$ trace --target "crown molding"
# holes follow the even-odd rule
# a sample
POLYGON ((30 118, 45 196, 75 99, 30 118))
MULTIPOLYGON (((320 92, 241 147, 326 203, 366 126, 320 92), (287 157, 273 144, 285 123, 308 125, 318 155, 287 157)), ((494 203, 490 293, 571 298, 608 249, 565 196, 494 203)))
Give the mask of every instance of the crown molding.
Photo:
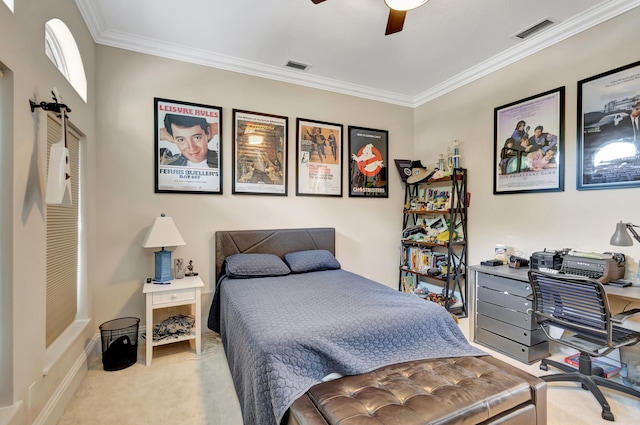
POLYGON ((415 108, 535 53, 639 6, 640 0, 612 0, 595 6, 579 15, 558 24, 489 59, 482 62, 415 96, 409 96, 308 74, 219 54, 169 43, 159 43, 155 40, 142 37, 133 37, 127 34, 107 29, 103 16, 97 2, 90 0, 75 0, 80 12, 94 40, 98 44, 220 69, 357 97, 386 103, 415 108))
POLYGON ((521 43, 491 58, 476 65, 453 77, 415 96, 413 107, 417 107, 513 63, 604 22, 639 6, 640 0, 613 0, 593 7, 578 15, 568 20, 551 27, 546 31, 525 40, 521 43))
POLYGON ((348 83, 332 79, 305 74, 300 71, 295 71, 210 52, 181 45, 169 43, 159 43, 155 40, 139 37, 132 37, 126 34, 108 30, 102 32, 96 42, 105 45, 176 60, 220 69, 323 90, 404 106, 411 107, 413 103, 413 97, 348 83))

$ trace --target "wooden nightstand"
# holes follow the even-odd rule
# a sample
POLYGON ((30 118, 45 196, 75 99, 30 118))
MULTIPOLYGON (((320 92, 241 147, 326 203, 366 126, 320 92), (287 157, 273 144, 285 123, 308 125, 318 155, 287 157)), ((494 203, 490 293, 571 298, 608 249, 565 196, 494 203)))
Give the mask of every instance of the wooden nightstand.
POLYGON ((158 284, 148 283, 143 285, 143 293, 146 297, 146 366, 150 366, 152 359, 153 347, 182 341, 189 340, 193 349, 192 341, 195 341, 195 349, 198 356, 201 351, 201 288, 205 285, 198 276, 171 280, 169 284, 158 284), (195 316, 195 323, 189 335, 166 339, 153 342, 153 332, 155 324, 182 311, 185 305, 190 311, 183 314, 191 314, 195 316))

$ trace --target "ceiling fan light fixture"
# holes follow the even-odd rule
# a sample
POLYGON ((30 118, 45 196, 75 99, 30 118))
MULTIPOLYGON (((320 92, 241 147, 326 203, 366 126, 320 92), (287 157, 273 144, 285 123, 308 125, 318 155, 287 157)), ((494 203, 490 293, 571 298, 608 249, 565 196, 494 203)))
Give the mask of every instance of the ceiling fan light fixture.
POLYGON ((424 4, 430 0, 385 0, 386 5, 391 9, 399 11, 406 11, 414 9, 424 4))

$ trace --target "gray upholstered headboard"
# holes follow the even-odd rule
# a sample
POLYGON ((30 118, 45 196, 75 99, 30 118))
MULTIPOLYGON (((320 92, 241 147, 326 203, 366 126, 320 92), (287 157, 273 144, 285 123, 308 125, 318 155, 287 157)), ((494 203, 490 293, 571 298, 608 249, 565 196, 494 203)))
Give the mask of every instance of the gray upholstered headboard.
POLYGON ((297 229, 251 230, 225 231, 215 232, 216 282, 221 274, 224 260, 227 256, 240 253, 271 253, 281 257, 290 252, 317 249, 326 249, 335 255, 335 228, 303 228, 297 229))

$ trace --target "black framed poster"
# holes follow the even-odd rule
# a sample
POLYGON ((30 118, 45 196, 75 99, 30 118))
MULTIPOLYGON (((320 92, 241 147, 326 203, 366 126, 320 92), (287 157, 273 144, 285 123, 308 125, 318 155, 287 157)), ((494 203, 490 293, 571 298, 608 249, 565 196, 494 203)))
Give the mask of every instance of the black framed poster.
POLYGON ((233 165, 232 169, 233 179, 233 194, 251 194, 287 196, 287 159, 288 117, 233 109, 233 165))
POLYGON ((564 191, 564 123, 565 87, 561 87, 507 104, 494 109, 494 159, 493 164, 494 194, 502 194, 564 191))
POLYGON ((342 196, 342 138, 343 128, 342 124, 337 124, 300 118, 297 118, 297 125, 298 139, 296 153, 296 195, 323 196, 342 196))
POLYGON ((626 188, 640 186, 640 62, 636 62, 586 79, 578 82, 578 143, 577 190, 626 188))
POLYGON ((388 198, 388 193, 388 131, 349 126, 349 197, 369 197, 388 198))
POLYGON ((154 98, 155 118, 155 193, 195 193, 222 194, 222 167, 221 163, 222 107, 158 98, 154 98))

